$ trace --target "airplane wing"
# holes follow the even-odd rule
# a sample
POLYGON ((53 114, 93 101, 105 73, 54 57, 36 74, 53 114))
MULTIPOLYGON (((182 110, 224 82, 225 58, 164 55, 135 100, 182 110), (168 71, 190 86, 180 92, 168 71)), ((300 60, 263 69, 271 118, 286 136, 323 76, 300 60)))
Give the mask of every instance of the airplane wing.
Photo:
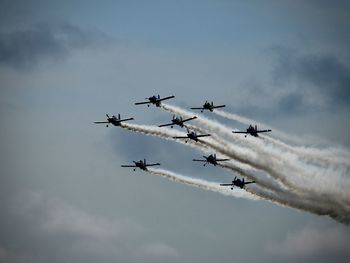
POLYGON ((202 107, 193 107, 189 109, 203 110, 205 109, 202 107))
POLYGON ((137 102, 133 104, 135 105, 148 104, 152 103, 149 101, 147 102, 137 102))
POLYGON ((202 135, 197 135, 197 137, 207 137, 212 135, 209 134, 206 134, 202 135))
POLYGON ((216 161, 229 161, 231 159, 216 159, 216 161))
POLYGON ((267 130, 261 130, 255 131, 258 133, 272 132, 270 131, 273 131, 269 129, 267 130))
POLYGON ((167 96, 169 97, 165 97, 158 100, 159 101, 167 100, 173 98, 175 98, 175 96, 167 96))
POLYGON ((121 167, 138 167, 135 165, 121 165, 121 167))
POLYGON ((217 105, 219 106, 214 106, 212 107, 213 109, 218 108, 222 108, 226 106, 227 105, 217 105))
POLYGON ((183 120, 182 121, 183 123, 197 118, 195 115, 194 117, 183 120))
POLYGON ((186 136, 179 136, 175 137, 172 138, 176 139, 187 139, 190 137, 186 136))
POLYGON ((232 131, 232 133, 236 133, 247 134, 249 132, 243 131, 232 131))
POLYGON ((146 166, 156 166, 161 164, 159 163, 149 163, 151 164, 146 164, 146 166))
POLYGON ((128 119, 122 119, 118 121, 120 122, 132 120, 135 118, 126 118, 128 119))
POLYGON ((233 186, 233 184, 231 183, 227 183, 229 184, 220 184, 220 186, 233 186))
POLYGON ((93 122, 96 124, 100 124, 109 123, 108 121, 101 121, 97 122, 93 122))
POLYGON ((160 125, 157 127, 162 127, 174 125, 174 123, 171 123, 167 124, 160 125))
POLYGON ((255 183, 255 181, 250 181, 252 182, 246 182, 243 184, 248 184, 255 183))
POLYGON ((204 162, 208 162, 205 160, 194 159, 191 161, 204 162))

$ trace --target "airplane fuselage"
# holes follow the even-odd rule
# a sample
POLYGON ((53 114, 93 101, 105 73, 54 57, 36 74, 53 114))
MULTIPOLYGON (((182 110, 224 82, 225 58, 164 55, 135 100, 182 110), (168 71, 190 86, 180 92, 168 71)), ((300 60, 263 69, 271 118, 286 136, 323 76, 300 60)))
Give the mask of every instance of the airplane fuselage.
POLYGON ((208 163, 210 163, 214 165, 215 167, 217 164, 217 162, 215 157, 211 155, 207 157, 205 157, 208 163))
POLYGON ((155 106, 160 107, 161 103, 161 101, 156 96, 152 96, 148 98, 151 103, 157 105, 155 106))
POLYGON ((184 127, 184 125, 182 121, 183 120, 181 120, 177 118, 176 118, 172 120, 172 123, 175 125, 179 125, 180 127, 184 127))
POLYGON ((247 127, 247 131, 246 129, 247 133, 248 133, 252 136, 257 137, 259 137, 256 129, 252 126, 251 125, 248 129, 247 127))
POLYGON ((194 133, 188 133, 187 135, 189 139, 191 139, 197 142, 198 142, 198 138, 196 134, 194 133))
POLYGON ((206 103, 204 104, 203 105, 203 109, 209 110, 209 111, 213 112, 213 105, 209 104, 211 103, 206 103))
POLYGON ((147 168, 144 162, 142 160, 140 161, 135 162, 134 160, 135 165, 139 168, 143 170, 147 171, 147 168))
POLYGON ((108 118, 108 122, 114 125, 115 126, 120 126, 121 124, 121 122, 115 118, 108 118))

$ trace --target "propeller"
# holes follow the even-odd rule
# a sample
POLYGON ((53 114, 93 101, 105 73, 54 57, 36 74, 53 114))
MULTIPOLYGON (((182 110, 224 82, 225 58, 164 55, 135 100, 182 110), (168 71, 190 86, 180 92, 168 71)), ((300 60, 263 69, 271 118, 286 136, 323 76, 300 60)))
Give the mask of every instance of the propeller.
POLYGON ((118 118, 120 121, 121 118, 119 112, 118 114, 118 118))
POLYGON ((108 114, 106 112, 106 117, 109 118, 110 118, 108 114))

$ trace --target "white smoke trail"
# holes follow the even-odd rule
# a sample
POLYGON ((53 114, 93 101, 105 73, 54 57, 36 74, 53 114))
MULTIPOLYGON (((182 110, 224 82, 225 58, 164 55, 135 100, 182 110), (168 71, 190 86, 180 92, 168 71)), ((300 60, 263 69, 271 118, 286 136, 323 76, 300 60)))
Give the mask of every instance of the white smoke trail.
MULTIPOLYGON (((291 190, 303 195, 315 201, 320 200, 329 206, 343 206, 350 202, 348 187, 342 185, 331 185, 335 182, 329 180, 322 184, 322 179, 324 182, 325 175, 317 176, 324 170, 315 171, 311 173, 306 167, 296 164, 298 160, 292 156, 280 151, 277 155, 270 149, 262 149, 264 144, 259 145, 258 140, 250 141, 246 140, 247 146, 251 146, 256 151, 255 155, 244 153, 235 149, 236 145, 229 144, 224 146, 213 142, 206 139, 206 145, 236 160, 250 165, 258 169, 263 170, 286 186, 291 190)), ((211 132, 216 132, 222 135, 228 135, 228 128, 216 122, 203 117, 198 117, 195 122, 199 123, 211 132)), ((174 113, 187 117, 191 116, 192 113, 172 105, 163 104, 163 108, 174 113)))
MULTIPOLYGON (((232 165, 230 168, 234 171, 249 178, 256 180, 258 184, 267 189, 267 190, 260 189, 260 197, 270 200, 273 196, 275 202, 279 202, 281 204, 308 211, 318 214, 326 214, 338 220, 338 218, 343 218, 342 221, 346 221, 350 217, 349 212, 349 205, 343 200, 348 201, 349 199, 340 198, 339 200, 333 200, 340 195, 331 196, 327 193, 319 193, 319 194, 312 192, 304 191, 302 187, 296 187, 296 193, 288 192, 287 189, 282 188, 271 179, 270 181, 265 179, 264 181, 258 178, 250 171, 245 170, 240 167, 232 169, 232 165)), ((160 128, 152 126, 125 124, 121 127, 131 130, 167 139, 172 139, 173 136, 180 136, 179 132, 169 129, 160 128)), ((189 143, 190 146, 203 150, 213 149, 222 153, 227 156, 232 156, 231 148, 235 146, 229 145, 224 146, 211 139, 207 138, 201 143, 189 143)), ((242 161, 237 151, 238 159, 235 155, 235 160, 242 161)), ((254 166, 257 166, 253 163, 254 166)))
MULTIPOLYGON (((320 149, 312 147, 294 146, 289 145, 279 140, 272 138, 268 136, 263 136, 263 138, 276 146, 280 147, 285 150, 301 155, 305 158, 315 161, 324 162, 331 165, 333 164, 346 166, 345 167, 350 170, 350 153, 346 151, 339 149, 335 148, 325 149, 320 149)), ((283 132, 265 124, 256 121, 236 114, 230 113, 220 110, 213 111, 218 115, 231 120, 237 121, 244 124, 248 125, 255 124, 261 127, 273 130, 273 135, 285 140, 297 142, 299 144, 305 143, 305 141, 297 137, 283 132)))
MULTIPOLYGON (((302 190, 313 190, 307 187, 311 184, 304 184, 303 182, 305 178, 313 179, 317 178, 321 180, 318 175, 323 172, 323 169, 318 170, 317 172, 311 173, 307 171, 303 165, 295 165, 298 160, 296 156, 288 155, 282 151, 276 151, 273 149, 266 147, 262 140, 244 140, 245 145, 248 146, 255 151, 255 155, 248 152, 241 151, 236 145, 228 144, 224 147, 221 146, 218 150, 225 154, 229 154, 230 157, 259 169, 263 170, 293 190, 298 190, 302 187, 302 190), (297 183, 298 187, 295 187, 297 183)), ((218 133, 222 135, 226 135, 230 134, 230 130, 227 127, 216 122, 200 116, 195 121, 205 127, 209 131, 218 133)), ((165 110, 182 115, 183 116, 188 117, 194 115, 190 112, 172 105, 164 104, 162 106, 165 110)), ((348 194, 345 199, 348 200, 349 196, 348 194)), ((328 190, 325 186, 323 190, 328 190)), ((210 145, 211 148, 214 145, 210 145)))
POLYGON ((337 150, 333 148, 328 148, 320 149, 311 147, 293 146, 287 144, 281 141, 271 137, 267 136, 262 136, 263 140, 265 140, 267 144, 271 144, 273 146, 278 147, 282 149, 297 155, 300 160, 301 161, 314 163, 316 165, 323 167, 332 166, 330 165, 343 166, 349 173, 350 169, 350 157, 348 158, 345 156, 339 156, 337 150))
POLYGON ((273 130, 274 134, 278 137, 285 140, 294 142, 299 144, 303 144, 306 142, 305 141, 298 137, 287 134, 275 128, 262 123, 258 122, 255 120, 244 117, 237 114, 229 113, 221 110, 215 109, 213 112, 218 115, 227 119, 236 121, 242 123, 246 125, 252 125, 254 124, 265 129, 269 129, 273 130))
POLYGON ((173 137, 183 136, 187 135, 182 132, 173 129, 156 127, 157 126, 145 125, 131 124, 127 123, 123 123, 122 122, 121 127, 127 129, 131 131, 138 132, 148 135, 155 136, 168 140, 176 141, 176 142, 191 146, 191 147, 209 152, 210 147, 206 146, 200 139, 197 143, 189 139, 188 140, 184 139, 174 139, 173 137))
POLYGON ((225 187, 220 186, 219 183, 206 181, 206 180, 189 177, 177 174, 173 172, 166 170, 162 169, 158 169, 152 168, 153 169, 148 169, 148 172, 159 176, 164 177, 172 181, 184 184, 191 186, 197 187, 202 189, 211 191, 223 194, 228 196, 232 196, 240 198, 244 198, 253 200, 257 200, 258 198, 249 193, 235 189, 232 191, 229 189, 225 187))
POLYGON ((180 183, 198 188, 215 192, 220 193, 224 195, 231 196, 253 200, 256 200, 261 198, 267 200, 276 204, 293 208, 313 213, 320 215, 327 215, 331 217, 339 222, 346 224, 350 224, 350 214, 339 214, 335 211, 323 207, 317 204, 312 203, 297 196, 294 196, 286 192, 283 195, 281 192, 277 194, 273 192, 264 190, 264 189, 257 187, 253 187, 247 188, 247 191, 240 190, 235 188, 232 191, 228 188, 219 186, 219 183, 211 182, 204 180, 180 175, 170 171, 162 169, 149 169, 148 172, 155 175, 163 177, 175 182, 180 183))

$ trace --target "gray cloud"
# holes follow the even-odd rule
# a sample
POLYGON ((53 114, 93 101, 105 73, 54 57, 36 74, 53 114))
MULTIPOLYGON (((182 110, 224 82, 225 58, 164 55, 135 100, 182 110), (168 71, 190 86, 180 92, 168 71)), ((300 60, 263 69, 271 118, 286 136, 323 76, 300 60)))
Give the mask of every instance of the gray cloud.
POLYGON ((336 106, 342 106, 347 105, 350 101, 350 69, 348 65, 340 60, 336 56, 325 54, 315 54, 301 55, 295 50, 286 48, 276 47, 272 50, 278 54, 278 61, 273 73, 274 80, 276 85, 288 88, 293 85, 297 89, 295 93, 287 95, 281 98, 280 105, 288 104, 288 109, 292 111, 301 109, 305 106, 324 106, 328 108, 333 108, 336 106))
POLYGON ((9 222, 11 231, 5 231, 5 226, 1 224, 0 251, 0 262, 63 262, 68 259, 77 262, 95 262, 103 256, 103 262, 115 262, 116 259, 125 258, 135 261, 146 260, 163 259, 179 255, 177 249, 161 241, 145 240, 148 230, 143 226, 127 218, 112 218, 91 213, 66 203, 62 201, 37 192, 19 194, 18 198, 12 202, 11 208, 3 211, 3 220, 9 222))
POLYGON ((18 68, 27 68, 38 63, 41 59, 45 59, 49 58, 54 59, 58 59, 68 55, 70 51, 83 48, 96 46, 103 43, 107 43, 110 39, 103 33, 96 30, 86 30, 67 23, 46 24, 42 23, 31 26, 25 29, 0 34, 0 64, 7 65, 18 68))
POLYGON ((270 244, 266 248, 267 252, 280 258, 296 261, 307 261, 309 262, 316 259, 320 262, 336 261, 337 262, 347 262, 350 255, 349 251, 350 241, 350 236, 346 233, 348 229, 344 229, 340 226, 335 227, 328 227, 320 229, 313 227, 305 227, 297 231, 287 234, 286 238, 281 242, 270 244))

